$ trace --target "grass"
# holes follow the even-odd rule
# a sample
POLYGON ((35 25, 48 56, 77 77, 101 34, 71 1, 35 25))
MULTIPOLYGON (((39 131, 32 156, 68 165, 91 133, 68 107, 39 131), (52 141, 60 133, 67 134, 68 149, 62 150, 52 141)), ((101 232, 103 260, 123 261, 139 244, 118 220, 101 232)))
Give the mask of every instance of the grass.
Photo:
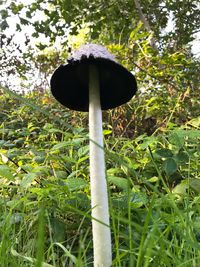
MULTIPOLYGON (((170 197, 167 195, 153 193, 148 204, 137 208, 132 207, 131 193, 126 200, 118 201, 119 208, 112 207, 113 256, 113 266, 198 266, 200 261, 198 233, 199 229, 198 223, 199 213, 199 197, 196 196, 192 202, 187 195, 183 202, 177 205, 174 195, 170 197)), ((92 246, 91 242, 90 225, 87 226, 87 232, 85 233, 81 230, 85 218, 89 214, 83 214, 78 211, 71 215, 75 217, 84 217, 77 222, 78 229, 70 229, 71 234, 66 241, 56 242, 55 237, 57 224, 52 234, 52 222, 48 221, 48 218, 44 208, 41 211, 38 206, 33 209, 27 210, 27 206, 32 205, 26 197, 24 200, 18 202, 13 208, 7 203, 3 205, 4 209, 1 213, 1 266, 49 266, 45 264, 41 265, 43 258, 53 266, 62 266, 66 258, 78 266, 91 266, 92 257, 91 252, 92 246)), ((62 214, 57 214, 57 216, 63 216, 63 222, 68 218, 62 214)), ((66 228, 72 228, 71 223, 66 223, 66 228)))
MULTIPOLYGON (((35 108, 33 117, 33 105, 25 106, 18 100, 4 99, 4 106, 0 112, 2 122, 0 126, 0 151, 1 155, 0 174, 0 267, 36 267, 92 266, 93 257, 92 250, 91 219, 88 155, 88 135, 84 117, 70 127, 58 121, 59 116, 68 120, 72 118, 73 114, 51 106, 51 115, 47 103, 44 115, 41 109, 35 108), (56 115, 56 120, 51 118, 56 115)), ((133 138, 115 137, 109 127, 105 128, 105 148, 111 219, 113 254, 113 266, 120 267, 148 267, 174 266, 179 267, 200 267, 200 228, 199 224, 200 212, 199 147, 198 139, 200 135, 195 119, 195 127, 185 125, 172 127, 159 134, 148 136, 144 134, 133 138)))
MULTIPOLYGON (((200 261, 199 244, 199 196, 194 197, 194 199, 188 201, 189 196, 185 197, 184 201, 178 204, 174 196, 153 193, 147 205, 138 208, 132 207, 132 203, 131 194, 126 200, 127 206, 118 203, 119 207, 112 205, 111 212, 112 212, 113 254, 113 266, 199 266, 200 261)), ((55 235, 57 226, 57 236, 62 228, 59 228, 59 224, 54 225, 50 219, 50 214, 47 214, 47 205, 43 204, 44 208, 34 207, 35 213, 32 209, 27 212, 27 207, 31 204, 26 198, 16 204, 12 209, 10 205, 1 212, 1 266, 63 266, 67 258, 70 266, 92 266, 92 257, 91 226, 88 221, 87 227, 83 223, 89 215, 83 214, 77 210, 71 219, 72 221, 76 217, 83 218, 77 222, 78 229, 70 229, 71 234, 58 242, 55 235)), ((71 224, 67 223, 65 214, 62 215, 67 227, 72 228, 71 224)))

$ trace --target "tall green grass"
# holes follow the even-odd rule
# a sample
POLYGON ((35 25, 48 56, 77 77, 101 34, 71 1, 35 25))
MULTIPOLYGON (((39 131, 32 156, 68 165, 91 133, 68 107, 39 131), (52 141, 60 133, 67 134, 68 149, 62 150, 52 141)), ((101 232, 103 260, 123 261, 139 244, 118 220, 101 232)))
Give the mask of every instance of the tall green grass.
MULTIPOLYGON (((34 102, 26 99, 31 105, 23 102, 23 98, 15 100, 5 95, 1 95, 0 116, 1 120, 0 129, 0 151, 1 155, 0 166, 0 267, 31 267, 92 266, 93 257, 92 244, 90 195, 88 159, 88 131, 86 125, 87 119, 81 114, 79 123, 73 124, 73 113, 60 109, 50 102, 39 108, 34 102), (64 117, 67 124, 61 123, 64 117), (66 126, 71 123, 71 127, 66 126)), ((187 124, 180 126, 172 125, 163 132, 149 136, 145 134, 139 135, 134 138, 114 137, 110 125, 104 126, 107 175, 111 220, 113 255, 113 266, 120 267, 155 267, 173 266, 188 267, 200 267, 200 219, 199 140, 200 135, 198 118, 187 124)))

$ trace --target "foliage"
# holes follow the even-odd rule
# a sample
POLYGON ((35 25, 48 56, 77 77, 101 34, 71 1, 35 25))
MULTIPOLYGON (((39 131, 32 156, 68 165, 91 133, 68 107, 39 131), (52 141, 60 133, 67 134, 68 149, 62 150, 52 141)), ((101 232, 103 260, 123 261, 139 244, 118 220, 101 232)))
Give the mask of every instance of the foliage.
POLYGON ((102 43, 115 55, 116 60, 136 75, 138 86, 138 93, 129 103, 113 110, 103 112, 106 161, 110 204, 113 252, 113 266, 171 266, 200 266, 199 241, 199 193, 200 189, 199 172, 199 141, 200 137, 199 106, 199 59, 194 57, 191 51, 191 42, 199 28, 199 10, 197 1, 162 1, 158 0, 122 1, 101 1, 35 0, 30 3, 19 1, 2 1, 1 19, 0 68, 1 72, 0 99, 0 220, 0 266, 65 266, 92 266, 92 241, 91 230, 88 143, 88 114, 74 112, 64 109, 53 100, 49 93, 49 80, 55 68, 64 63, 72 50, 87 42, 102 43), (24 33, 26 27, 32 30, 24 35, 24 44, 16 38, 17 34, 10 36, 8 31, 11 15, 16 19, 11 27, 16 26, 16 32, 24 33), (173 23, 173 29, 166 31, 170 19, 173 23), (42 36, 46 36, 47 43, 40 40, 42 36), (21 96, 12 90, 20 89, 21 96))
MULTIPOLYGON (((71 264, 78 266, 92 266, 92 256, 89 177, 88 162, 88 144, 87 119, 84 114, 77 118, 76 113, 62 109, 50 96, 41 94, 39 99, 37 93, 31 94, 23 98, 7 90, 7 93, 1 94, 1 106, 0 115, 2 123, 0 129, 1 139, 0 143, 1 163, 0 167, 1 187, 1 234, 0 251, 1 266, 35 266, 36 262, 43 261, 43 266, 62 266, 66 260, 71 264)), ((199 248, 199 190, 200 186, 199 177, 199 143, 200 133, 198 119, 193 119, 180 127, 173 125, 169 125, 162 134, 156 134, 149 136, 142 134, 133 139, 125 137, 118 137, 113 134, 110 119, 104 127, 107 170, 107 175, 109 186, 113 249, 113 266, 172 266, 173 264, 185 266, 198 265, 200 261, 199 248)))
MULTIPOLYGON (((83 22, 90 23, 92 31, 92 38, 96 39, 99 34, 109 32, 110 34, 110 42, 117 41, 120 32, 123 41, 127 38, 139 19, 139 15, 136 6, 136 1, 127 0, 113 1, 112 0, 106 1, 93 0, 87 1, 81 1, 77 0, 72 2, 68 0, 47 0, 43 1, 39 0, 35 0, 32 4, 25 4, 21 2, 17 3, 14 1, 10 1, 9 8, 1 11, 2 21, 2 28, 8 27, 7 18, 10 14, 10 12, 19 15, 19 22, 16 26, 18 30, 21 30, 23 25, 27 25, 32 24, 35 29, 34 36, 39 37, 38 33, 43 33, 55 40, 56 36, 66 36, 65 29, 71 28, 73 33, 76 33, 83 22), (33 18, 37 11, 45 15, 44 19, 34 21, 33 18)), ((178 5, 175 1, 161 0, 150 1, 142 0, 139 2, 142 11, 145 15, 157 39, 165 41, 173 40, 179 48, 193 40, 193 34, 199 30, 200 12, 198 6, 198 2, 189 0, 185 1, 181 1, 178 5), (161 30, 166 28, 169 18, 173 13, 173 19, 174 27, 164 38, 161 33, 161 30)))

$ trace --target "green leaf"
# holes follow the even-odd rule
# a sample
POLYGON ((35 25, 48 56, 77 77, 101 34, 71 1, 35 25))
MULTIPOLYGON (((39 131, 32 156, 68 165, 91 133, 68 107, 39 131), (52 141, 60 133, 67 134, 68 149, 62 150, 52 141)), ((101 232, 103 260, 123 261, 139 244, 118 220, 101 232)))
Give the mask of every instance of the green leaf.
POLYGON ((184 138, 179 136, 177 133, 178 132, 171 132, 173 133, 169 134, 168 138, 169 138, 170 143, 174 144, 179 147, 181 147, 179 148, 183 147, 184 143, 184 138))
POLYGON ((78 138, 68 141, 64 141, 57 144, 51 149, 53 150, 57 150, 65 148, 70 146, 74 146, 81 145, 82 142, 88 139, 85 138, 78 138))
POLYGON ((103 130, 103 135, 105 135, 103 136, 108 135, 112 133, 112 130, 103 130))
POLYGON ((129 184, 127 179, 115 176, 108 176, 107 178, 109 183, 111 183, 115 185, 119 188, 123 190, 128 190, 128 188, 129 184))
POLYGON ((184 163, 187 163, 189 161, 189 157, 187 153, 184 151, 180 150, 176 156, 175 156, 177 161, 184 163))
POLYGON ((149 146, 156 142, 157 139, 155 137, 151 136, 147 137, 146 136, 143 140, 143 143, 138 146, 142 149, 145 149, 149 146))
POLYGON ((167 175, 171 175, 176 172, 176 171, 178 168, 176 161, 172 158, 170 158, 166 159, 163 163, 163 169, 166 173, 167 175))
POLYGON ((80 157, 84 157, 82 156, 88 155, 89 151, 89 147, 87 144, 86 146, 82 146, 82 147, 78 149, 78 156, 80 157))
POLYGON ((32 35, 32 37, 38 38, 39 36, 38 32, 34 32, 32 35))
POLYGON ((188 181, 182 181, 180 184, 176 185, 174 189, 172 191, 173 194, 176 194, 181 196, 185 196, 187 193, 187 189, 189 188, 189 184, 188 181))
POLYGON ((137 208, 142 206, 146 204, 147 204, 148 200, 148 199, 145 193, 139 191, 137 192, 133 192, 131 196, 131 206, 137 208))
POLYGON ((65 184, 68 188, 70 191, 79 190, 87 187, 88 185, 88 184, 84 179, 78 178, 67 178, 69 179, 65 180, 65 184))
POLYGON ((22 187, 27 188, 28 188, 35 179, 37 176, 37 174, 35 173, 30 173, 26 174, 20 184, 22 187))
POLYGON ((21 3, 17 5, 14 1, 12 3, 11 1, 10 7, 13 13, 16 14, 17 14, 23 9, 24 5, 21 3))
POLYGON ((9 27, 9 26, 6 20, 2 20, 0 24, 0 28, 2 32, 3 31, 7 28, 9 27))
POLYGON ((67 147, 72 143, 68 141, 64 141, 62 142, 61 142, 57 144, 54 146, 53 146, 52 150, 59 150, 67 147))
POLYGON ((135 41, 138 40, 138 33, 141 29, 143 25, 143 24, 140 20, 137 25, 132 32, 131 32, 129 37, 131 41, 135 41))
MULTIPOLYGON (((7 141, 3 140, 0 140, 0 146, 4 146, 2 145, 7 141)), ((1 134, 1 130, 0 132, 1 134)))
POLYGON ((35 156, 33 159, 35 162, 39 164, 44 162, 45 161, 45 157, 43 156, 35 156))
POLYGON ((126 210, 128 205, 128 200, 126 192, 125 195, 118 195, 117 197, 113 197, 112 200, 112 206, 118 209, 120 209, 120 211, 126 210))
POLYGON ((195 118, 189 121, 188 124, 193 126, 194 127, 198 128, 199 126, 200 128, 200 117, 196 117, 198 118, 195 118))
POLYGON ((154 183, 158 181, 158 177, 156 176, 152 176, 154 177, 149 178, 147 181, 151 183, 154 183))
POLYGON ((65 223, 64 223, 57 218, 50 218, 51 225, 52 229, 53 241, 56 242, 63 242, 65 239, 65 233, 66 227, 65 223))
POLYGON ((157 149, 156 154, 157 154, 161 157, 164 158, 168 158, 173 157, 173 154, 171 150, 169 149, 163 149, 165 148, 158 150, 157 149))
POLYGON ((200 138, 200 130, 192 130, 179 129, 172 131, 170 135, 169 136, 169 141, 174 144, 180 147, 182 147, 183 146, 185 141, 187 140, 194 141, 198 138, 200 138))
POLYGON ((8 16, 8 11, 6 10, 1 10, 0 13, 2 19, 6 19, 8 16))
POLYGON ((19 18, 22 25, 26 25, 30 24, 28 20, 25 19, 20 17, 21 18, 19 18))
POLYGON ((12 148, 15 147, 15 144, 14 144, 9 141, 8 140, 5 144, 4 142, 4 147, 8 148, 12 148))
POLYGON ((58 171, 60 170, 56 171, 55 169, 54 174, 55 172, 55 177, 59 179, 66 179, 68 175, 66 172, 67 171, 58 171))
POLYGON ((14 179, 12 172, 11 174, 10 168, 6 165, 0 165, 0 176, 4 177, 2 178, 7 178, 9 180, 13 180, 13 177, 14 179))
POLYGON ((85 161, 89 159, 89 155, 79 158, 77 162, 78 164, 85 161))
POLYGON ((189 180, 190 184, 190 186, 195 192, 200 193, 200 179, 196 179, 194 178, 189 180))

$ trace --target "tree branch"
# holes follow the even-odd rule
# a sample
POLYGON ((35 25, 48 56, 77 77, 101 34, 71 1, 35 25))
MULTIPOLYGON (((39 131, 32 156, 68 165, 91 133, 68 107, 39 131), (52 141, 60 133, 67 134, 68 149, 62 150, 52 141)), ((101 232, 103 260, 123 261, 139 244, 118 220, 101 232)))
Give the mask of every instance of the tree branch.
MULTIPOLYGON (((139 0, 134 0, 135 6, 139 14, 139 17, 144 26, 147 31, 153 34, 153 32, 147 19, 145 16, 145 15, 142 10, 139 0)), ((152 36, 150 40, 150 44, 153 48, 157 50, 156 42, 154 37, 152 36)))

